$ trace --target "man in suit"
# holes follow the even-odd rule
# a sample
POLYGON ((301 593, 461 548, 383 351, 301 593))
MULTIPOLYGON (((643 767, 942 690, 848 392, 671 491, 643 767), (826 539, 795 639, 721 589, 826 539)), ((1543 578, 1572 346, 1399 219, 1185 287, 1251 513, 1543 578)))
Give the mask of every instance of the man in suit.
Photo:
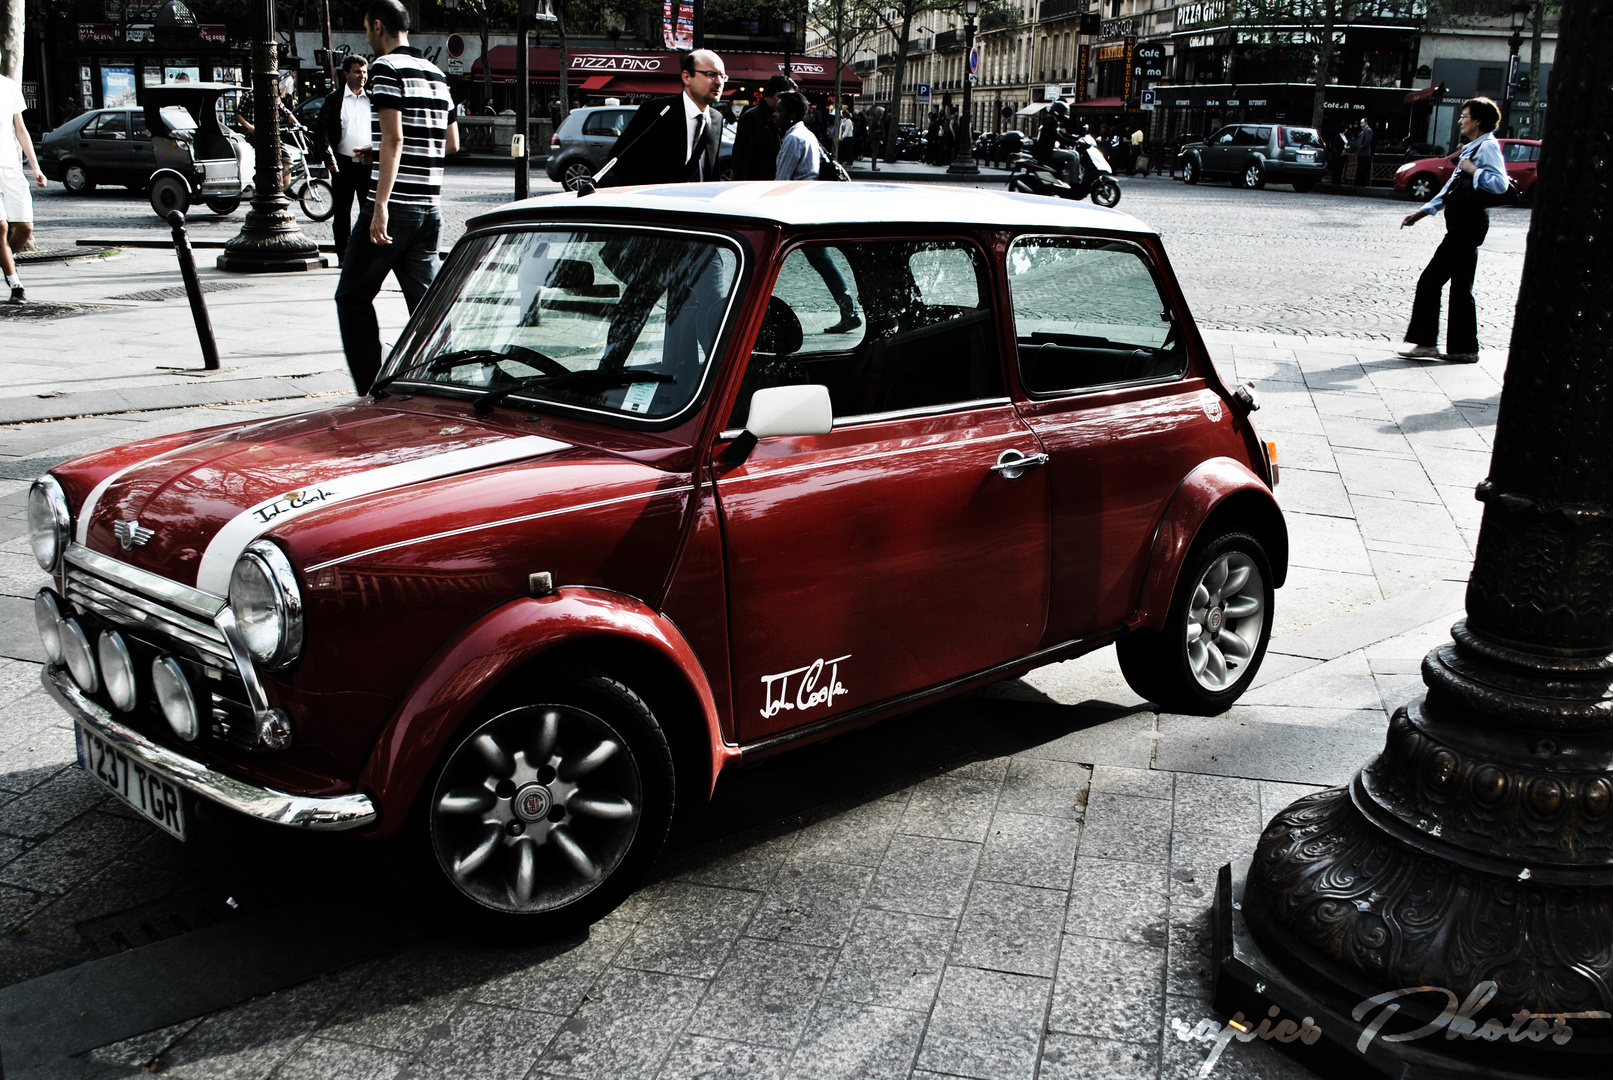
POLYGON ((775 74, 767 80, 759 103, 739 117, 732 155, 733 180, 771 180, 775 178, 775 166, 781 139, 773 117, 781 94, 796 89, 793 82, 787 75, 775 74))
POLYGON ((727 77, 723 60, 710 50, 696 50, 684 55, 681 61, 682 92, 676 96, 653 99, 640 106, 612 150, 610 171, 599 180, 605 186, 710 181, 718 180, 718 158, 724 118, 711 107, 719 103, 727 77))
POLYGON ((333 240, 339 265, 344 256, 351 227, 350 216, 355 197, 361 207, 367 190, 370 171, 368 156, 372 143, 372 118, 370 102, 364 87, 368 64, 363 56, 350 55, 343 61, 342 84, 324 100, 319 115, 319 124, 332 165, 332 186, 334 195, 333 240))

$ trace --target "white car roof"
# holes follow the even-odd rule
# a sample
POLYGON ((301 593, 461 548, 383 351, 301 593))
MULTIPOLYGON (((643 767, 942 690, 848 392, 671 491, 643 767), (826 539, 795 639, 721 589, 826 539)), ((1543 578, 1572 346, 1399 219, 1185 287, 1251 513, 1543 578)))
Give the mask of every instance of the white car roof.
POLYGON ((586 197, 565 191, 499 207, 501 213, 519 209, 537 215, 561 211, 567 218, 580 211, 634 210, 687 215, 693 219, 742 218, 800 227, 899 222, 925 223, 951 222, 972 226, 1077 228, 1152 235, 1156 231, 1128 214, 1090 204, 1013 192, 930 183, 754 181, 602 188, 586 197))

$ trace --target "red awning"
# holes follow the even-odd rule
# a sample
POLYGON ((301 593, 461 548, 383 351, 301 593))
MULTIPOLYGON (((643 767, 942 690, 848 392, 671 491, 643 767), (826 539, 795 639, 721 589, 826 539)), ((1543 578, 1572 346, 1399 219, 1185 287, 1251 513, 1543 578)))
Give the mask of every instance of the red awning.
MULTIPOLYGON (((673 52, 597 52, 569 50, 567 59, 569 80, 584 91, 631 94, 671 94, 681 89, 680 54, 673 52)), ((721 53, 729 75, 728 92, 750 92, 760 87, 771 75, 783 72, 783 56, 778 54, 721 53)), ((806 91, 833 93, 835 83, 835 62, 832 57, 792 57, 791 74, 806 91)), ((551 84, 559 79, 559 49, 529 48, 530 78, 551 84)), ((517 54, 513 46, 493 46, 486 55, 495 81, 514 82, 517 54)), ((862 81, 849 66, 841 67, 841 88, 846 95, 859 95, 862 90, 862 81)), ((472 77, 481 78, 485 58, 479 58, 472 65, 472 77)))
POLYGON ((1444 92, 1445 84, 1436 84, 1423 89, 1406 94, 1402 102, 1408 105, 1430 99, 1444 92))
POLYGON ((1071 109, 1077 113, 1083 110, 1102 111, 1128 111, 1128 106, 1124 99, 1117 97, 1110 97, 1069 103, 1071 109))

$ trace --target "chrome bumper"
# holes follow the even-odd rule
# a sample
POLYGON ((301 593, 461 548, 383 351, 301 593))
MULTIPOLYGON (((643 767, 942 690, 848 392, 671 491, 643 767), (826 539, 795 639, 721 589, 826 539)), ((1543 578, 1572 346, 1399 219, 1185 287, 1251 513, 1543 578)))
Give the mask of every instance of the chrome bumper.
POLYGON ((324 798, 297 796, 238 780, 163 747, 117 722, 107 710, 83 694, 65 670, 45 665, 42 674, 43 685, 66 708, 74 720, 110 742, 143 769, 197 795, 248 816, 270 823, 321 831, 340 831, 365 827, 379 817, 369 797, 358 793, 324 798))

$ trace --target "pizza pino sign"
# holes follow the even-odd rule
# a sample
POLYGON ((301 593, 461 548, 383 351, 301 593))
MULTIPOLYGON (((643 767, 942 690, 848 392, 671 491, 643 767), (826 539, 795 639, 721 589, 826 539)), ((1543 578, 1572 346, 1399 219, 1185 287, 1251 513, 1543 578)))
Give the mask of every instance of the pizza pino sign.
POLYGON ((667 57, 650 55, 580 53, 571 55, 569 64, 570 70, 581 70, 618 73, 635 72, 658 73, 669 69, 667 57))

